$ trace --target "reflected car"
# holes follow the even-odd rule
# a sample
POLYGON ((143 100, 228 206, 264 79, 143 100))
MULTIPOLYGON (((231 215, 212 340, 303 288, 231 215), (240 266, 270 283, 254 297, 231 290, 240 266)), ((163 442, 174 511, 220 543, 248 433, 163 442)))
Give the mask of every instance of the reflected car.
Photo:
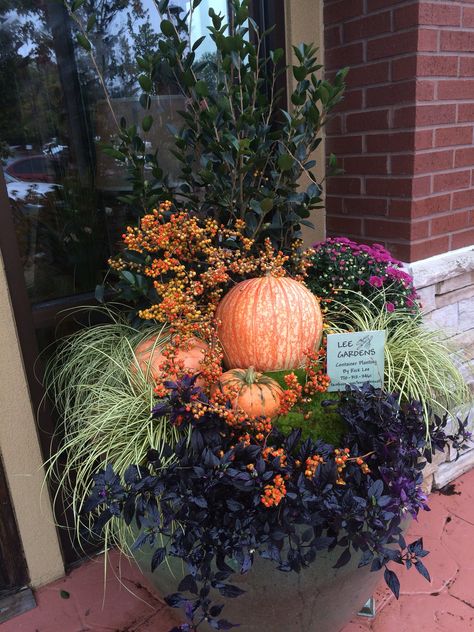
POLYGON ((42 151, 45 156, 54 156, 52 157, 59 156, 65 154, 68 150, 68 146, 60 144, 57 139, 53 139, 49 142, 44 144, 42 148, 42 151))
POLYGON ((56 176, 53 162, 47 157, 39 155, 27 156, 15 158, 9 161, 4 170, 9 175, 17 180, 36 183, 54 183, 56 176))
POLYGON ((49 195, 56 193, 60 187, 59 185, 51 183, 22 181, 9 174, 7 170, 5 170, 4 175, 7 187, 8 197, 13 201, 19 203, 36 204, 40 206, 42 201, 49 195))

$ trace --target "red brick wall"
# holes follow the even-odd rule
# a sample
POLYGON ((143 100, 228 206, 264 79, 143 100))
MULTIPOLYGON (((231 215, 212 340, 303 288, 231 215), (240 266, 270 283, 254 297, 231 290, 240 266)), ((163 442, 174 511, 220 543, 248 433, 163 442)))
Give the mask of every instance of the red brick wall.
POLYGON ((327 151, 335 153, 345 171, 344 175, 330 178, 327 184, 327 225, 329 234, 343 234, 360 240, 382 242, 404 261, 413 261, 474 243, 474 0, 446 0, 433 2, 385 0, 325 0, 324 9, 325 30, 325 64, 329 76, 342 66, 350 66, 345 101, 327 126, 327 151))

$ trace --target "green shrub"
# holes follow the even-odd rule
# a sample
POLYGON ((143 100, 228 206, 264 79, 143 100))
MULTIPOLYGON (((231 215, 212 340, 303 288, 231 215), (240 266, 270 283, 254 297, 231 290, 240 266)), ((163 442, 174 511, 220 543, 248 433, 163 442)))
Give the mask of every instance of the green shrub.
MULTIPOLYGON (((190 1, 189 12, 175 11, 170 0, 155 0, 160 23, 159 46, 137 57, 143 114, 140 126, 124 120, 118 121, 110 97, 107 102, 117 123, 117 142, 106 150, 110 156, 128 168, 133 191, 124 198, 141 215, 169 199, 204 217, 211 215, 226 226, 233 226, 237 220, 245 220, 247 236, 254 238, 260 248, 267 237, 282 250, 289 251, 302 226, 308 224, 311 211, 322 206, 322 182, 315 170, 314 152, 322 141, 321 131, 334 107, 342 100, 348 68, 338 72, 329 80, 323 77, 313 44, 301 44, 293 47, 294 61, 286 66, 284 49, 267 50, 265 34, 251 17, 250 0, 233 0, 228 3, 229 17, 219 14, 211 7, 208 40, 212 40, 213 54, 203 54, 204 37, 192 43, 190 17, 202 0, 190 1), (159 147, 147 152, 146 139, 153 125, 153 98, 159 93, 163 76, 172 78, 176 92, 185 98, 185 109, 179 113, 181 119, 174 133, 172 152, 179 164, 174 184, 169 174, 164 171, 159 147), (278 84, 287 71, 295 81, 286 104, 278 84), (205 77, 213 77, 210 85, 205 77)), ((95 60, 97 54, 79 3, 66 3, 79 31, 78 42, 95 60)), ((336 171, 335 156, 330 156, 329 168, 336 171)))

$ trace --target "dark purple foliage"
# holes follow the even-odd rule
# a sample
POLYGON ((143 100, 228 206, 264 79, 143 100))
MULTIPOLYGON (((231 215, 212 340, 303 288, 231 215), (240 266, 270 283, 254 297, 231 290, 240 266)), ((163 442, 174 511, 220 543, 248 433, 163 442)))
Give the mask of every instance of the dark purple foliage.
POLYGON ((167 406, 156 409, 157 414, 178 414, 184 417, 182 438, 174 450, 168 448, 164 454, 176 456, 170 465, 163 466, 157 451, 150 451, 148 467, 130 467, 121 484, 110 466, 95 476, 91 498, 84 509, 98 512, 99 528, 114 516, 120 515, 127 524, 135 523, 140 533, 134 545, 137 549, 149 544, 153 549, 152 569, 158 568, 167 555, 182 558, 188 571, 175 593, 167 597, 168 605, 184 609, 188 621, 173 632, 195 631, 205 619, 214 630, 226 630, 235 626, 219 616, 224 606, 215 603, 216 597, 237 598, 243 591, 230 582, 233 572, 250 573, 256 554, 271 561, 282 572, 300 572, 317 560, 319 551, 326 549, 341 550, 335 567, 343 566, 356 554, 361 566, 370 565, 374 571, 384 568, 386 582, 398 597, 399 583, 395 573, 386 566, 390 562, 416 568, 424 577, 430 578, 421 560, 426 554, 421 539, 407 546, 402 534, 404 519, 428 508, 421 489, 423 461, 434 450, 443 450, 449 438, 459 448, 468 436, 465 424, 460 423, 460 437, 447 436, 444 431, 445 420, 437 419, 433 428, 432 449, 428 445, 421 407, 415 402, 400 408, 397 398, 367 385, 359 389, 347 390, 341 397, 338 409, 349 430, 343 445, 350 448, 351 456, 363 456, 371 470, 365 475, 355 461, 348 461, 344 474, 345 485, 339 484, 333 446, 309 439, 301 443, 301 430, 295 430, 288 438, 273 431, 268 444, 285 448, 287 459, 264 458, 262 445, 237 443, 231 429, 212 411, 197 421, 187 412, 184 403, 193 394, 194 382, 186 380, 171 386, 172 390, 167 406), (287 492, 283 501, 275 508, 267 508, 260 502, 264 488, 278 473, 284 477, 287 492), (312 478, 306 477, 299 466, 316 453, 324 459, 312 478))

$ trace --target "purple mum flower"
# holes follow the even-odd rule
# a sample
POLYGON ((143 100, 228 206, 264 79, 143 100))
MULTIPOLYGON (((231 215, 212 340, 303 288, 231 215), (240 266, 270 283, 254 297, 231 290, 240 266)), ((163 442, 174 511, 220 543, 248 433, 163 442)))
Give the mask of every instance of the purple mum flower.
POLYGON ((377 276, 371 276, 369 279, 369 284, 373 286, 374 287, 378 287, 378 288, 382 287, 383 283, 383 279, 377 276))

